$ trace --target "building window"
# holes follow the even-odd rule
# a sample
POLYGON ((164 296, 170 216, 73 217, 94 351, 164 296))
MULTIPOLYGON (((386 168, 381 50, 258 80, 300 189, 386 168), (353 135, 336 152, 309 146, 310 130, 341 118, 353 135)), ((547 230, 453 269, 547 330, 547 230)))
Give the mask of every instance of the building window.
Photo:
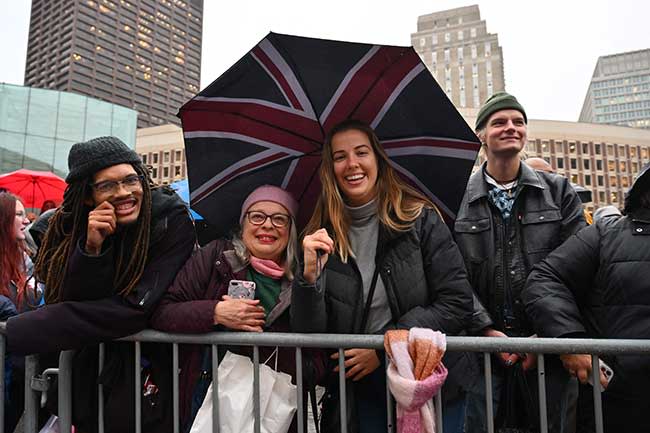
POLYGON ((601 145, 599 144, 595 144, 594 146, 595 150, 595 154, 598 155, 602 154, 601 153, 601 145))
POLYGON ((607 145, 607 155, 612 156, 614 155, 614 149, 612 145, 607 145))
POLYGON ((451 40, 451 36, 449 32, 447 32, 444 34, 444 38, 445 42, 450 42, 451 40))
POLYGON ((583 166, 585 170, 590 170, 590 160, 588 159, 583 159, 583 166))
POLYGON ((485 57, 489 57, 491 54, 491 42, 485 42, 484 46, 485 50, 485 57))
POLYGON ((146 154, 142 154, 141 157, 143 164, 147 164, 147 156, 146 154))
POLYGON ((588 154, 589 152, 589 143, 582 143, 582 153, 584 154, 588 154))
POLYGON ((170 159, 170 152, 164 152, 163 157, 163 161, 164 163, 168 163, 170 159))
POLYGON ((169 167, 164 167, 163 170, 163 176, 164 178, 168 178, 169 176, 169 167))
POLYGON ((621 179, 621 186, 625 188, 627 188, 629 185, 629 181, 628 176, 622 176, 621 179))
POLYGON ((558 153, 563 153, 563 143, 559 141, 555 141, 554 145, 555 147, 555 152, 558 153))
POLYGON ((598 186, 604 186, 604 176, 600 175, 598 175, 597 178, 597 182, 598 186))
POLYGON ((613 172, 615 171, 615 162, 611 160, 609 161, 608 162, 608 171, 613 172))
POLYGON ((585 186, 591 186, 591 175, 585 175, 585 186))
POLYGON ((605 201, 605 192, 601 191, 598 194, 599 201, 600 203, 604 203, 605 201))
POLYGON ((431 37, 432 41, 432 45, 436 45, 438 42, 437 38, 437 34, 434 33, 431 37))
POLYGON ((477 49, 476 45, 472 45, 471 48, 471 56, 473 59, 477 57, 477 49))
POLYGON ((559 169, 564 169, 564 158, 560 157, 556 160, 558 170, 559 169))
POLYGON ((157 164, 158 162, 158 153, 154 153, 152 156, 152 162, 153 164, 157 164))
POLYGON ((576 174, 572 174, 570 178, 571 182, 575 184, 579 183, 578 182, 578 175, 576 174))
POLYGON ((570 161, 570 165, 571 169, 577 169, 577 162, 576 158, 571 158, 570 161))
POLYGON ((181 161, 182 157, 182 151, 178 150, 175 153, 175 161, 181 161))
POLYGON ((612 192, 611 195, 611 203, 617 203, 618 199, 617 201, 617 192, 612 192))
POLYGON ((463 60, 463 47, 459 47, 457 50, 458 60, 461 64, 463 60))
POLYGON ((425 46, 426 40, 425 42, 425 38, 420 38, 420 45, 421 47, 425 46))
POLYGON ((470 31, 470 36, 473 38, 475 38, 477 34, 476 29, 477 28, 471 28, 470 31))
POLYGON ((158 175, 158 170, 157 168, 153 168, 152 171, 152 177, 153 179, 157 179, 158 175))
POLYGON ((174 177, 181 176, 181 167, 180 165, 176 165, 174 168, 174 177))
POLYGON ((451 62, 450 61, 450 51, 449 49, 445 49, 444 52, 444 61, 447 63, 451 62))
POLYGON ((603 169, 603 161, 601 160, 596 160, 596 168, 598 171, 602 171, 603 169))
POLYGON ((461 30, 460 29, 457 33, 458 40, 463 40, 463 31, 461 30))
POLYGON ((617 186, 617 177, 615 176, 610 176, 609 179, 610 187, 614 187, 617 186))

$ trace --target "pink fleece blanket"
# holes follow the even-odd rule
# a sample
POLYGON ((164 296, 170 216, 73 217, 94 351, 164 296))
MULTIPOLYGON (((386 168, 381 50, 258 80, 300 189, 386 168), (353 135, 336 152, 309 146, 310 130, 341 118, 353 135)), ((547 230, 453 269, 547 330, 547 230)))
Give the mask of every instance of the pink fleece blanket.
POLYGON ((445 335, 437 331, 423 328, 412 328, 408 330, 392 330, 385 333, 384 344, 390 360, 387 372, 388 382, 391 392, 397 403, 397 433, 435 433, 436 429, 435 424, 433 397, 441 388, 447 376, 447 370, 441 361, 446 349, 446 342, 445 335))

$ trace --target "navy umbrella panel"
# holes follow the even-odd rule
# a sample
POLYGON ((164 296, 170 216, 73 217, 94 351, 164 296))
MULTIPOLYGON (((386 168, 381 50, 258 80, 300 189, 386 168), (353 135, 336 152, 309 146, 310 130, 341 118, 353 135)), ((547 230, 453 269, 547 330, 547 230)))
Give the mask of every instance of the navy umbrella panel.
POLYGON ((322 144, 326 134, 334 125, 348 118, 362 120, 374 128, 394 167, 400 175, 430 198, 449 221, 454 219, 480 145, 477 138, 437 84, 412 47, 384 46, 317 39, 270 33, 225 73, 181 108, 180 112, 184 133, 192 207, 224 232, 237 221, 242 201, 257 186, 269 183, 288 189, 301 203, 300 220, 304 222, 310 215, 321 188, 318 174, 322 144))

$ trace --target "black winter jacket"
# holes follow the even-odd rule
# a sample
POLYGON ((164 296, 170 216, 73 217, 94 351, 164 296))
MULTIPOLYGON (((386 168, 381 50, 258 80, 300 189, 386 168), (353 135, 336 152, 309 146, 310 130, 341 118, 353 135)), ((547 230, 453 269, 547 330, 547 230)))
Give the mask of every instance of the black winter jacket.
POLYGON ((512 306, 518 328, 517 332, 523 336, 532 334, 520 298, 520 292, 532 267, 573 234, 586 225, 580 200, 565 177, 534 170, 522 163, 515 201, 509 223, 505 224, 499 211, 489 202, 488 195, 489 186, 484 178, 485 165, 470 178, 454 227, 456 241, 464 258, 470 282, 478 298, 474 300, 475 308, 471 324, 471 331, 477 333, 488 325, 503 331, 503 299, 511 288, 512 306))
MULTIPOLYGON (((627 216, 605 218, 579 232, 535 267, 528 279, 526 288, 521 296, 538 335, 546 337, 588 336, 595 338, 624 339, 650 339, 650 210, 637 211, 627 216)), ((647 399, 647 391, 650 387, 650 361, 647 356, 626 355, 607 358, 607 362, 616 374, 607 389, 607 394, 647 399)))
MULTIPOLYGON (((435 210, 425 209, 409 231, 399 233, 388 230, 380 224, 380 229, 376 257, 376 264, 385 287, 392 314, 392 321, 381 333, 389 329, 408 329, 412 327, 423 327, 441 331, 449 335, 458 335, 464 333, 472 310, 472 295, 461 256, 447 227, 435 210)), ((365 307, 361 275, 352 257, 344 264, 337 255, 330 255, 324 273, 323 290, 319 293, 314 286, 308 285, 299 274, 294 282, 291 312, 292 329, 297 332, 327 333, 362 333, 362 313, 365 307)), ((474 366, 465 353, 449 352, 443 360, 450 370, 443 394, 447 400, 457 396, 459 386, 468 389, 474 379, 474 366)))

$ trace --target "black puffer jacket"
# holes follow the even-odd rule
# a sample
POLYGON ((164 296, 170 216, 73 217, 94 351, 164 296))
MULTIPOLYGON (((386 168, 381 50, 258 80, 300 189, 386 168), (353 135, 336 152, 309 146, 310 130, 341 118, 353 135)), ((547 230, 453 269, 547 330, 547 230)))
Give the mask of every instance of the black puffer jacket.
POLYGON ((488 185, 484 178, 483 167, 470 178, 454 227, 456 241, 464 258, 470 282, 479 299, 475 301, 475 310, 472 318, 471 331, 478 332, 489 325, 503 331, 503 300, 509 290, 512 296, 512 305, 519 327, 516 331, 522 335, 532 334, 520 300, 520 292, 532 267, 578 230, 586 226, 580 200, 566 178, 534 170, 522 162, 517 194, 509 224, 505 224, 499 212, 488 200, 488 185))
MULTIPOLYGON (((598 338, 627 339, 650 339, 650 209, 635 205, 636 189, 642 182, 646 182, 645 190, 650 190, 650 170, 646 170, 633 187, 626 203, 627 216, 605 218, 579 232, 540 263, 529 276, 522 300, 539 336, 554 337, 587 336, 598 338)), ((647 393, 650 388, 650 359, 646 356, 628 356, 605 357, 615 374, 607 389, 607 395, 648 400, 647 393)))
MULTIPOLYGON (((464 332, 472 311, 472 295, 461 256, 447 227, 434 210, 425 209, 410 231, 399 233, 380 227, 376 259, 389 301, 393 319, 386 329, 408 329, 412 327, 423 327, 441 331, 449 335, 458 335, 464 332)), ((307 285, 300 276, 294 281, 291 312, 292 328, 295 332, 331 333, 361 333, 362 312, 364 308, 362 279, 353 258, 346 265, 337 255, 332 255, 327 262, 322 292, 318 292, 314 286, 307 285)), ((450 371, 443 395, 451 399, 458 386, 468 386, 473 379, 473 366, 463 353, 448 353, 444 361, 450 371)))

